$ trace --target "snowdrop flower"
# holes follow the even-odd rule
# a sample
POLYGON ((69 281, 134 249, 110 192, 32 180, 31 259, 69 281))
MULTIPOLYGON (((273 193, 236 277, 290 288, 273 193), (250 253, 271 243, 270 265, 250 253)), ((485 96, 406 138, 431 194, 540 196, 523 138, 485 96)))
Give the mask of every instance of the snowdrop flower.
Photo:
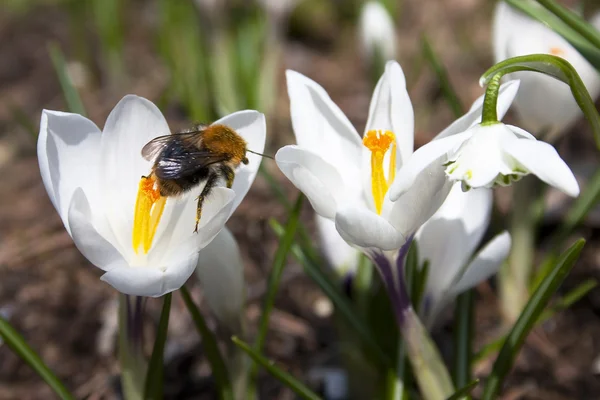
POLYGON ((493 197, 491 189, 480 189, 463 192, 459 184, 455 184, 443 205, 418 231, 415 238, 418 244, 419 265, 429 262, 428 276, 422 303, 420 307, 420 314, 426 326, 431 329, 438 321, 438 316, 445 306, 449 305, 457 295, 491 276, 497 271, 508 254, 511 243, 510 235, 506 232, 499 234, 489 242, 474 256, 473 255, 489 225, 493 197))
MULTIPOLYGON (((207 246, 220 231, 229 217, 243 199, 254 179, 261 160, 258 155, 248 154, 249 164, 238 169, 232 189, 216 187, 204 205, 198 232, 194 234, 196 199, 201 187, 178 198, 156 199, 156 204, 136 204, 139 189, 143 192, 141 177, 149 174, 152 165, 140 155, 141 148, 153 138, 171 133, 166 121, 154 103, 140 97, 128 95, 119 102, 110 114, 102 131, 92 122, 81 115, 47 110, 42 113, 38 143, 38 157, 42 178, 49 196, 76 246, 90 262, 106 273, 100 278, 125 294, 158 297, 181 287, 196 268, 199 250, 207 246), (147 211, 146 218, 134 221, 134 212, 141 207, 147 211), (148 233, 135 240, 134 233, 141 231, 148 233)), ((264 116, 256 111, 239 111, 216 122, 234 128, 247 142, 250 149, 259 152, 263 150, 266 130, 264 116)))
MULTIPOLYGON (((511 57, 543 53, 559 56, 569 61, 577 71, 593 99, 600 95, 600 75, 586 59, 560 35, 541 23, 519 12, 501 0, 495 8, 493 31, 493 40, 495 61, 499 62, 511 57)), ((522 89, 515 100, 515 108, 525 127, 534 132, 547 132, 546 138, 549 142, 568 129, 582 114, 566 84, 546 75, 532 72, 518 72, 508 76, 521 79, 522 89)), ((600 28, 600 19, 597 18, 591 22, 600 28)))
POLYGON ((394 23, 390 15, 384 6, 379 1, 368 1, 363 6, 361 10, 359 24, 359 35, 362 53, 366 59, 372 61, 375 57, 379 57, 383 60, 396 59, 396 40, 394 23))
POLYGON ((203 289, 204 296, 211 309, 221 324, 227 327, 232 334, 240 334, 243 329, 243 321, 246 296, 243 263, 239 248, 235 238, 227 228, 223 228, 220 232, 205 248, 200 251, 196 273, 203 289))

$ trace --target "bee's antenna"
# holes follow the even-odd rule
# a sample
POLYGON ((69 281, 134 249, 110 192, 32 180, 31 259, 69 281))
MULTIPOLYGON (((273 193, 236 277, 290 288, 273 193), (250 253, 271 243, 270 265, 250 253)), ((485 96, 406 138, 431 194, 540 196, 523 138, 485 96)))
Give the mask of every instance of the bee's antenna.
POLYGON ((274 157, 264 154, 252 151, 252 150, 247 149, 248 152, 264 157, 271 159, 274 159, 274 157))

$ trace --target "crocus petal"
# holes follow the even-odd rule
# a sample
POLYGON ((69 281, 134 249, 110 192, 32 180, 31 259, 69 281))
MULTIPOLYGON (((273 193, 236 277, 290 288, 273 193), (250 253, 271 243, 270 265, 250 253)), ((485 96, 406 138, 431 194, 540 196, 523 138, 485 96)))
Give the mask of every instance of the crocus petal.
POLYGON ((343 112, 336 106, 322 87, 312 80, 297 72, 290 70, 286 71, 288 92, 290 99, 290 110, 293 128, 296 137, 297 145, 312 150, 335 165, 339 165, 341 170, 348 171, 349 175, 358 170, 355 160, 359 160, 362 149, 362 142, 360 136, 343 112))
POLYGON ((165 275, 163 271, 157 268, 149 266, 139 267, 129 267, 115 268, 102 275, 100 279, 106 282, 122 293, 135 296, 140 296, 159 297, 166 293, 165 288, 165 275))
POLYGON ((400 166, 412 154, 414 145, 414 114, 412 104, 406 88, 406 82, 404 74, 399 64, 394 61, 388 61, 385 70, 374 91, 370 104, 368 121, 366 125, 365 132, 372 130, 389 130, 393 132, 396 137, 398 156, 397 165, 400 166))
POLYGON ((196 270, 196 274, 202 286, 204 295, 211 309, 219 321, 230 329, 230 333, 240 333, 245 299, 245 289, 243 264, 239 248, 235 239, 228 229, 224 228, 200 253, 196 270))
POLYGON ((579 195, 579 187, 574 175, 566 163, 560 157, 553 146, 544 142, 525 139, 508 140, 502 144, 505 152, 509 154, 530 172, 535 175, 548 184, 557 188, 570 196, 575 197, 579 195))
POLYGON ((497 63, 509 58, 507 44, 512 34, 516 31, 518 32, 534 22, 535 21, 507 4, 503 1, 499 1, 496 5, 493 21, 493 33, 492 31, 493 40, 494 60, 497 63))
POLYGON ((66 229, 71 235, 71 230, 68 224, 68 210, 74 191, 79 187, 93 199, 97 198, 98 190, 99 149, 100 144, 101 132, 95 124, 81 115, 55 111, 43 110, 41 119, 37 147, 39 165, 41 174, 45 187, 52 202, 62 219, 66 229))
POLYGON ((106 238, 101 235, 93 224, 94 217, 87 198, 82 189, 78 188, 73 194, 68 213, 68 222, 71 229, 71 234, 74 242, 79 251, 95 266, 105 271, 128 266, 126 261, 119 252, 106 238))
POLYGON ((357 267, 360 253, 357 249, 349 245, 340 235, 335 226, 335 222, 317 215, 316 218, 316 223, 321 241, 321 247, 329 263, 339 274, 354 273, 357 267))
POLYGON ((436 168, 444 171, 444 164, 447 160, 445 156, 451 151, 460 146, 463 142, 471 137, 471 132, 465 132, 463 133, 454 135, 438 140, 432 141, 416 150, 399 171, 393 183, 390 187, 388 193, 390 200, 394 202, 415 183, 416 178, 425 170, 434 172, 436 168), (433 164, 434 167, 430 169, 433 164))
POLYGON ((101 143, 101 160, 103 167, 103 179, 101 183, 107 204, 107 211, 113 229, 124 249, 131 246, 131 228, 133 224, 134 210, 140 176, 149 174, 151 169, 151 163, 143 158, 140 153, 143 146, 149 141, 158 136, 170 134, 168 125, 159 109, 151 102, 143 98, 133 95, 127 95, 117 104, 108 117, 103 131, 101 143))
POLYGON ((278 166, 287 178, 301 191, 306 195, 316 213, 326 218, 333 219, 338 206, 336 198, 342 200, 345 193, 347 192, 339 172, 334 166, 320 156, 308 150, 295 146, 285 146, 276 153, 275 159, 278 166))
MULTIPOLYGON (((455 121, 435 137, 434 140, 440 139, 449 136, 464 132, 471 127, 481 121, 483 105, 484 95, 482 95, 473 103, 470 109, 466 114, 455 121)), ((512 80, 500 85, 497 107, 497 115, 499 120, 502 120, 512 103, 516 95, 520 85, 520 80, 512 80)))
POLYGON ((480 282, 488 278, 496 272, 508 255, 511 244, 511 238, 509 232, 503 232, 495 237, 480 251, 466 268, 464 273, 460 279, 455 284, 451 286, 451 294, 456 295, 476 285, 480 282))
POLYGON ((406 242, 406 238, 401 234, 385 219, 373 212, 368 210, 363 207, 349 205, 340 209, 335 217, 335 224, 336 228, 344 240, 354 245, 365 248, 377 248, 385 251, 390 250, 397 250, 406 242))
MULTIPOLYGON (((246 110, 233 113, 215 122, 215 124, 224 124, 235 130, 240 136, 246 140, 248 149, 261 154, 264 150, 266 135, 266 124, 264 114, 258 112, 253 110, 246 110)), ((236 198, 232 209, 232 213, 241 202, 252 184, 255 178, 262 160, 262 156, 248 152, 247 157, 249 161, 249 165, 241 165, 236 171, 234 183, 232 188, 236 194, 236 198)))
POLYGON ((382 214, 391 224, 391 225, 405 237, 413 236, 417 231, 439 208, 443 203, 448 195, 452 187, 452 183, 446 178, 443 166, 445 154, 419 172, 414 178, 414 183, 404 191, 392 202, 385 198, 382 214))

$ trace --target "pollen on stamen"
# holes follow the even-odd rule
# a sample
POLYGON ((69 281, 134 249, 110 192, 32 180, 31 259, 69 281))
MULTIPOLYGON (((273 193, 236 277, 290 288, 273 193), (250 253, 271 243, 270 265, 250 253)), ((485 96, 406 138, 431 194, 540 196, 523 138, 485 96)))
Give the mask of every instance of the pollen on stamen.
POLYGON ((132 235, 132 246, 135 253, 138 254, 140 246, 143 248, 144 253, 148 254, 166 203, 166 198, 161 196, 159 191, 155 187, 155 179, 152 177, 142 177, 139 183, 138 192, 135 208, 132 235))
POLYGON ((394 134, 390 131, 370 130, 365 135, 363 139, 363 143, 371 152, 371 179, 372 193, 377 213, 381 214, 384 198, 392 181, 393 181, 395 172, 396 143, 394 134), (386 180, 383 167, 385 153, 391 148, 392 149, 390 157, 390 161, 388 175, 388 179, 386 180))

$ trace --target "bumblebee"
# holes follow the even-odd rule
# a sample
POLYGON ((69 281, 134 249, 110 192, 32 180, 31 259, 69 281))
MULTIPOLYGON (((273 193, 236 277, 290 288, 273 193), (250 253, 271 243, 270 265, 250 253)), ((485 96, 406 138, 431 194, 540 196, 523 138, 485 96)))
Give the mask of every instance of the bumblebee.
POLYGON ((219 124, 211 125, 198 125, 188 130, 155 138, 146 144, 142 149, 141 154, 147 160, 153 162, 151 173, 148 177, 153 180, 161 197, 174 197, 185 193, 205 182, 204 186, 197 200, 196 224, 193 232, 197 232, 202 210, 203 203, 220 180, 224 181, 228 188, 232 187, 235 176, 235 170, 242 164, 248 164, 246 141, 230 127, 219 124))

